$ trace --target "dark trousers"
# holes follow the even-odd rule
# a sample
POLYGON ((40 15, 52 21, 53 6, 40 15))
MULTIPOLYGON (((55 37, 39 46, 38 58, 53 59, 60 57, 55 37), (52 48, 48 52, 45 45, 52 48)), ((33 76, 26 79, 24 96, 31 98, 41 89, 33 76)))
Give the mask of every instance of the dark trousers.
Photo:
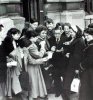
POLYGON ((74 78, 75 74, 75 70, 73 68, 69 67, 66 72, 64 78, 63 83, 63 87, 62 94, 63 100, 70 100, 70 93, 71 93, 70 89, 72 81, 74 78))
POLYGON ((62 74, 63 70, 59 68, 56 68, 54 67, 52 75, 53 77, 54 82, 55 90, 56 95, 60 95, 62 92, 63 86, 62 85, 63 81, 62 81, 61 77, 63 77, 63 72, 62 74))

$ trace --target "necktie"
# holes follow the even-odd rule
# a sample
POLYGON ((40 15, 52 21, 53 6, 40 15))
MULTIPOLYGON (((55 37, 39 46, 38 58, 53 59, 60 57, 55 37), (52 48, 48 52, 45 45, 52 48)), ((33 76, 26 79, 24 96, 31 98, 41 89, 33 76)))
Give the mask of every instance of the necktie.
POLYGON ((56 41, 58 45, 59 42, 59 39, 57 37, 56 41))

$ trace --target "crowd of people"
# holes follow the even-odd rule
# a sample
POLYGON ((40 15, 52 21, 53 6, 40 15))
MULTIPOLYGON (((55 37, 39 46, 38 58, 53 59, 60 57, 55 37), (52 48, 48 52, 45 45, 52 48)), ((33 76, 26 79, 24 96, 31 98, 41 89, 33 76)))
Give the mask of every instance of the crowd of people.
MULTIPOLYGON (((64 23, 58 22, 55 27, 53 21, 53 20, 49 18, 45 20, 43 25, 38 25, 38 22, 35 20, 32 21, 32 23, 27 22, 26 21, 25 26, 21 33, 19 30, 15 28, 11 28, 7 33, 6 37, 5 38, 0 46, 0 100, 5 100, 5 96, 11 99, 14 94, 15 96, 19 95, 21 100, 38 100, 42 99, 47 100, 48 98, 48 94, 50 91, 52 86, 55 94, 55 97, 59 97, 61 94, 62 100, 70 100, 71 88, 71 84, 75 76, 80 76, 79 96, 79 100, 92 100, 93 96, 92 94, 93 92, 93 80, 92 76, 93 67, 92 69, 93 64, 93 60, 92 62, 93 56, 93 25, 92 23, 87 26, 89 27, 83 30, 78 26, 76 25, 72 25, 69 23, 64 23), (24 80, 22 83, 20 78, 23 73, 23 71, 25 71, 29 77, 27 78, 26 76, 26 83, 24 80), (22 85, 25 85, 24 89, 22 85), (28 83, 27 82, 29 82, 29 86, 28 83), (30 87, 26 88, 28 86, 30 87)), ((1 32, 4 26, 0 23, 0 30, 1 32)), ((25 79, 25 75, 24 73, 24 77, 25 79)))

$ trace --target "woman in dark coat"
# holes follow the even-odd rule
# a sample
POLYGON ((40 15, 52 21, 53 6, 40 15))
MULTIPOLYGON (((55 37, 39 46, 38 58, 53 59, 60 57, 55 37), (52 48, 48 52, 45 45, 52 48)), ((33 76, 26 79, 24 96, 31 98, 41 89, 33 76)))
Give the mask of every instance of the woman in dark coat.
POLYGON ((82 68, 81 79, 81 83, 79 96, 79 100, 93 100, 93 27, 90 29, 89 27, 85 32, 85 36, 88 42, 88 46, 84 49, 84 56, 85 54, 84 59, 81 63, 80 66, 81 70, 82 68))
POLYGON ((7 35, 4 40, 3 42, 4 46, 4 47, 6 51, 7 57, 10 53, 11 52, 17 47, 17 42, 21 34, 19 30, 15 28, 11 28, 7 33, 7 35))
MULTIPOLYGON (((9 58, 10 57, 8 57, 11 52, 15 49, 17 48, 17 42, 20 36, 21 35, 19 30, 15 28, 13 28, 9 29, 9 31, 7 33, 7 35, 2 43, 4 51, 3 51, 5 55, 9 58)), ((11 89, 11 68, 8 68, 7 71, 7 79, 8 77, 7 82, 10 82, 6 85, 8 85, 7 88, 8 86, 7 90, 8 88, 7 92, 7 96, 11 97, 12 96, 11 89)), ((11 59, 7 59, 7 61, 11 61, 11 59)))
MULTIPOLYGON (((0 100, 4 100, 4 96, 7 95, 4 93, 6 93, 5 89, 6 83, 7 69, 7 59, 6 58, 8 55, 12 50, 13 49, 12 42, 10 42, 11 40, 9 42, 8 34, 7 36, 4 40, 0 46, 0 100), (11 50, 10 48, 11 46, 11 50)), ((0 23, 0 31, 2 31, 3 24, 2 26, 0 23)), ((19 32, 17 29, 16 32, 19 32)), ((9 30, 9 32, 10 32, 10 31, 9 30)), ((14 33, 13 32, 13 34, 14 34, 14 33)), ((12 37, 12 34, 11 35, 12 37)), ((12 39, 12 38, 11 37, 11 39, 12 39)))
POLYGON ((82 56, 83 52, 82 54, 84 47, 85 49, 85 43, 82 37, 82 32, 78 26, 76 26, 76 31, 74 27, 74 30, 72 27, 72 30, 73 34, 72 32, 73 41, 69 44, 68 49, 68 51, 70 54, 68 66, 66 71, 65 76, 63 80, 63 93, 62 94, 63 100, 70 100, 70 89, 71 83, 75 75, 75 71, 78 70, 79 70, 79 65, 82 59, 82 56))

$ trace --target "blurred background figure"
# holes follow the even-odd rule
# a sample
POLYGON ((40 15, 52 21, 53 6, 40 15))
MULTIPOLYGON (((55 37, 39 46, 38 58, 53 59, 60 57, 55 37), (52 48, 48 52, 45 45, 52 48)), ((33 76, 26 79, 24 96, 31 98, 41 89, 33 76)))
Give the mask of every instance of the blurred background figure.
MULTIPOLYGON (((73 27, 71 27, 72 31, 71 32, 73 33, 70 33, 72 37, 72 39, 69 44, 68 46, 67 53, 70 53, 69 58, 69 60, 66 72, 65 71, 65 75, 63 81, 63 89, 62 94, 63 100, 70 100, 70 92, 71 90, 70 89, 72 81, 77 73, 78 75, 79 73, 79 65, 82 60, 83 55, 83 51, 85 47, 85 42, 82 37, 82 30, 77 26, 73 27)), ((66 34, 68 31, 69 30, 66 30, 66 34)), ((66 25, 65 29, 67 27, 66 25)))
POLYGON ((79 100, 92 100, 93 96, 93 60, 92 62, 93 56, 93 23, 89 24, 89 25, 87 29, 85 29, 84 34, 87 41, 87 47, 83 50, 84 52, 84 58, 80 64, 81 72, 82 70, 81 75, 81 83, 79 96, 79 100))

